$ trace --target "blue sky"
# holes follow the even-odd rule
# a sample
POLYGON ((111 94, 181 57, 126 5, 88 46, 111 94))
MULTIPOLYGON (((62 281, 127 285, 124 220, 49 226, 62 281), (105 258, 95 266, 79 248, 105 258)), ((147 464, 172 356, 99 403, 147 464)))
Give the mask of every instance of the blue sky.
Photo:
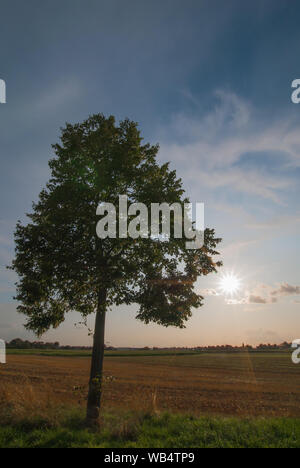
MULTIPOLYGON (((206 208, 206 224, 223 237, 222 252, 225 272, 233 272, 242 279, 242 288, 232 301, 218 291, 218 276, 212 275, 196 285, 206 296, 205 306, 195 312, 185 331, 141 324, 134 320, 135 308, 119 307, 108 314, 107 341, 115 345, 190 345, 292 340, 300 337, 299 285, 300 169, 300 106, 291 103, 291 82, 300 77, 299 56, 300 33, 298 21, 300 9, 297 1, 242 1, 144 0, 75 0, 13 1, 1 0, 0 76, 7 84, 7 105, 0 104, 0 147, 1 161, 0 186, 0 338, 33 337, 22 328, 24 318, 15 313, 14 292, 14 275, 3 267, 11 260, 13 252, 12 232, 17 219, 23 219, 49 176, 48 161, 51 156, 51 144, 58 140, 60 127, 66 122, 77 122, 96 112, 131 118, 139 123, 145 139, 161 146, 159 157, 161 162, 169 160, 183 180, 187 193, 193 201, 204 201, 206 208)), ((80 319, 73 312, 60 329, 48 333, 45 338, 71 344, 90 344, 87 330, 74 327, 74 322, 80 319)))

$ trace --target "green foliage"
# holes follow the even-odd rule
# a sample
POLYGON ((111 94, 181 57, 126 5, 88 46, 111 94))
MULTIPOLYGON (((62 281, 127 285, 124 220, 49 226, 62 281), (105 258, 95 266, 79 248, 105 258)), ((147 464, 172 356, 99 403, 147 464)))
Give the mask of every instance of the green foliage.
POLYGON ((215 238, 213 230, 207 229, 205 233, 205 246, 199 251, 185 249, 185 239, 171 238, 169 242, 152 239, 99 239, 96 235, 96 209, 100 202, 111 202, 117 207, 119 195, 127 195, 130 203, 141 202, 150 207, 150 203, 183 203, 188 201, 184 196, 181 180, 176 178, 176 172, 171 170, 168 164, 159 165, 156 160, 158 147, 143 143, 136 122, 125 120, 117 126, 113 117, 106 118, 101 114, 92 116, 81 124, 67 124, 62 131, 60 143, 53 146, 56 155, 49 163, 52 173, 51 177, 29 216, 31 222, 24 226, 19 221, 15 230, 16 253, 12 266, 19 276, 16 298, 19 302, 18 311, 27 316, 27 328, 41 335, 51 327, 57 328, 64 320, 66 313, 72 310, 80 312, 84 318, 97 309, 99 291, 105 291, 106 306, 137 303, 140 307, 137 318, 146 323, 151 321, 167 326, 171 325, 181 327, 190 316, 192 308, 203 305, 203 298, 194 291, 193 287, 197 277, 214 272, 221 263, 213 260, 220 239, 215 238))
POLYGON ((84 418, 80 410, 75 410, 66 414, 61 414, 61 421, 42 419, 21 422, 0 427, 0 448, 100 448, 265 448, 300 448, 300 419, 276 418, 267 419, 261 418, 225 418, 208 416, 199 418, 186 415, 164 414, 160 416, 139 413, 133 414, 125 414, 103 413, 102 427, 100 431, 92 432, 84 428, 84 418))

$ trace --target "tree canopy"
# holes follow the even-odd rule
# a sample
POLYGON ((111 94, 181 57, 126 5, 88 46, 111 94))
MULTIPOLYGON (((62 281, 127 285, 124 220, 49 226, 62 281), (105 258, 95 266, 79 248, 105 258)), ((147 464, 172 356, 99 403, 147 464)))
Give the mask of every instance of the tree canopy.
POLYGON ((198 277, 216 271, 222 262, 215 262, 216 248, 221 239, 215 237, 214 229, 205 229, 204 246, 198 250, 188 250, 185 245, 185 238, 179 239, 171 236, 168 242, 152 238, 111 238, 101 239, 96 235, 97 207, 101 202, 109 202, 117 206, 119 194, 126 195, 131 203, 140 202, 148 206, 152 203, 187 203, 182 184, 168 163, 160 165, 157 160, 159 147, 143 143, 137 124, 127 119, 117 125, 114 117, 99 114, 92 116, 82 123, 73 125, 67 124, 62 130, 60 143, 53 145, 55 156, 50 162, 51 177, 29 215, 30 221, 26 226, 18 222, 15 233, 16 253, 12 266, 19 276, 16 298, 19 302, 18 311, 27 316, 26 327, 40 335, 51 327, 57 328, 65 319, 65 314, 73 310, 81 313, 84 318, 96 311, 99 300, 99 292, 105 292, 105 307, 123 304, 139 304, 137 318, 145 323, 154 322, 166 326, 184 327, 185 322, 192 315, 192 308, 203 306, 203 297, 195 292, 194 285, 198 277))

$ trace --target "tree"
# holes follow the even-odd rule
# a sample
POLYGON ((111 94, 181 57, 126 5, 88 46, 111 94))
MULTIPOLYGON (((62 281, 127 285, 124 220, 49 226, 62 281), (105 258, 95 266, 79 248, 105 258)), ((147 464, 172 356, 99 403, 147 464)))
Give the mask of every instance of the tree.
POLYGON ((26 328, 40 335, 52 327, 56 328, 64 321, 66 313, 73 310, 80 312, 85 320, 89 314, 96 312, 95 327, 87 410, 87 422, 91 425, 97 424, 100 409, 105 323, 106 312, 112 305, 129 304, 139 304, 137 318, 147 324, 152 321, 165 326, 184 327, 184 323, 191 315, 192 308, 201 307, 204 298, 195 292, 193 286, 198 277, 216 271, 221 262, 214 262, 215 249, 220 240, 214 237, 214 230, 206 229, 204 246, 198 250, 187 250, 184 239, 178 239, 171 235, 168 243, 159 238, 100 239, 96 234, 96 209, 100 202, 109 202, 118 207, 118 195, 127 195, 130 202, 141 202, 148 206, 152 203, 183 203, 188 201, 184 196, 181 180, 176 178, 176 172, 170 170, 169 164, 159 165, 156 160, 158 146, 143 144, 137 124, 127 119, 116 125, 114 117, 105 117, 100 114, 92 116, 81 124, 67 124, 62 131, 60 144, 52 145, 56 156, 49 162, 51 177, 45 188, 40 193, 38 202, 33 204, 33 212, 27 215, 31 220, 26 226, 18 222, 15 232, 16 254, 11 267, 19 274, 16 298, 19 302, 18 311, 27 316, 26 328))

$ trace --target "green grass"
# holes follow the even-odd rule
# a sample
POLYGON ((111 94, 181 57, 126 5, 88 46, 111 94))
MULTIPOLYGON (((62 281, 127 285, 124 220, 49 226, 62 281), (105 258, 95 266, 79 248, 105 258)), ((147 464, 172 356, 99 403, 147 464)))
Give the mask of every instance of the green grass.
POLYGON ((210 417, 197 418, 185 415, 165 414, 158 416, 147 414, 128 414, 108 413, 103 415, 101 431, 92 432, 85 428, 83 414, 78 409, 61 415, 59 420, 52 421, 43 418, 11 423, 0 427, 0 448, 70 448, 74 447, 97 448, 210 448, 300 448, 300 420, 280 418, 272 419, 249 419, 210 417))

